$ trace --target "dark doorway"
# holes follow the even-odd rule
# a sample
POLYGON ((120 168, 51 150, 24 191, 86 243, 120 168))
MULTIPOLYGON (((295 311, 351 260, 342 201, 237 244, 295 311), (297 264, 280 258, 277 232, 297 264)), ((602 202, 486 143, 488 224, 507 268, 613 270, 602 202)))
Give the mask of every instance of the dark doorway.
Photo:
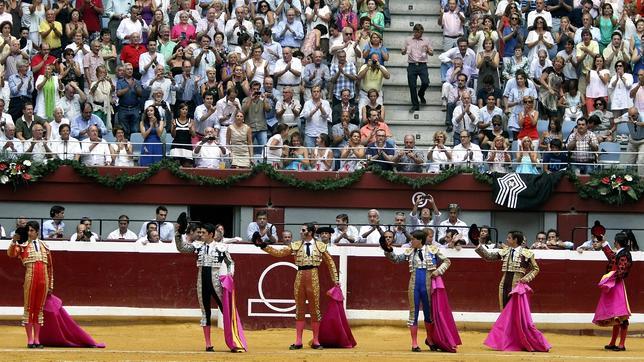
POLYGON ((233 230, 234 208, 233 206, 209 205, 189 205, 189 215, 192 220, 199 221, 203 223, 222 224, 225 230, 225 237, 233 237, 233 230))

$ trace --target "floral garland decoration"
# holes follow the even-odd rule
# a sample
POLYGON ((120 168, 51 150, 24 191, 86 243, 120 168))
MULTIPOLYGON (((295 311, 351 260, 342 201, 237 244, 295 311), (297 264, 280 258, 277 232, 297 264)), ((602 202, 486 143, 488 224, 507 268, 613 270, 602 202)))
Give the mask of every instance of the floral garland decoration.
POLYGON ((582 198, 590 198, 604 202, 613 205, 621 205, 627 203, 637 202, 644 192, 644 181, 635 173, 621 169, 607 169, 592 174, 590 180, 582 185, 576 176, 569 176, 577 187, 579 194, 582 198))
MULTIPOLYGON (((54 172, 61 166, 71 166, 79 176, 88 178, 101 185, 119 190, 129 185, 140 184, 164 169, 176 177, 202 186, 229 187, 263 172, 269 179, 292 187, 314 191, 331 191, 349 187, 358 182, 366 172, 371 172, 378 177, 391 183, 405 185, 415 189, 439 184, 459 174, 471 174, 477 182, 490 185, 493 181, 492 175, 467 167, 456 167, 445 170, 439 174, 433 175, 420 174, 416 177, 391 171, 387 171, 371 164, 364 168, 351 173, 336 173, 335 177, 328 177, 310 181, 301 179, 288 172, 281 172, 269 164, 260 163, 253 166, 250 170, 223 178, 193 174, 182 169, 178 162, 170 159, 165 159, 136 174, 106 175, 101 175, 96 168, 86 166, 75 160, 53 160, 45 164, 32 164, 28 158, 14 159, 3 159, 0 154, 0 184, 12 183, 14 188, 34 182, 54 172)), ((620 169, 608 169, 592 174, 588 182, 582 183, 574 173, 568 172, 567 176, 577 189, 580 197, 593 199, 606 203, 616 205, 637 202, 644 193, 644 180, 636 174, 620 169)))
POLYGON ((35 181, 37 179, 30 173, 32 162, 28 159, 18 159, 16 160, 0 160, 0 184, 5 184, 9 183, 13 184, 14 188, 19 185, 35 181))

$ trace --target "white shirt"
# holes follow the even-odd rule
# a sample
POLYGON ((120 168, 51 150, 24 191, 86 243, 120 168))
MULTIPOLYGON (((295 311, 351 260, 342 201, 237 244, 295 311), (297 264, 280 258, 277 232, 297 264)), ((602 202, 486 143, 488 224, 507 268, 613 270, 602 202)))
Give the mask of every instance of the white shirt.
MULTIPOLYGON (((372 226, 373 225, 365 225, 360 228, 358 235, 359 233, 359 238, 357 242, 369 244, 379 244, 379 242, 381 235, 377 230, 372 231, 365 239, 363 236, 364 234, 370 230, 371 230, 372 226)), ((385 227, 380 225, 378 227, 382 230, 383 234, 386 231, 385 227)))
POLYGON ((312 99, 305 102, 303 109, 300 116, 306 120, 305 130, 306 136, 313 137, 317 137, 319 134, 328 132, 328 125, 332 120, 332 110, 328 101, 326 100, 321 100, 322 106, 320 110, 317 110, 314 102, 312 99), (325 115, 321 113, 323 108, 325 115))
MULTIPOLYGON (((172 223, 166 221, 161 224, 159 233, 160 237, 160 240, 166 241, 170 241, 174 240, 175 231, 172 223)), ((146 222, 142 224, 141 229, 139 233, 139 237, 147 239, 147 224, 150 222, 146 222)), ((159 222, 155 221, 149 221, 152 222, 159 222)))
MULTIPOLYGON (((194 67, 194 75, 200 76, 202 80, 206 78, 206 72, 208 68, 215 68, 216 58, 212 50, 209 50, 201 57, 199 65, 194 67)), ((203 48, 196 48, 193 53, 193 60, 196 60, 199 54, 203 52, 203 48)))
POLYGON ((0 140, 0 152, 6 152, 10 153, 9 157, 11 158, 15 158, 24 153, 24 146, 21 140, 15 137, 10 140, 9 140, 4 137, 3 136, 0 140), (4 148, 7 142, 11 142, 13 146, 13 149, 9 147, 10 148, 4 149, 4 148))
POLYGON ((31 146, 31 142, 34 141, 36 142, 31 152, 31 156, 33 161, 43 163, 41 162, 46 162, 46 154, 47 152, 45 148, 46 141, 45 139, 37 140, 33 140, 33 138, 25 140, 23 146, 24 152, 27 152, 31 146))
POLYGON ((108 143, 103 139, 99 141, 97 146, 90 151, 90 147, 93 143, 88 137, 81 142, 82 155, 81 158, 82 163, 87 166, 102 166, 109 165, 112 160, 108 143))
POLYGON ((440 223, 441 226, 437 228, 438 230, 438 240, 444 237, 448 229, 453 229, 457 231, 461 235, 463 240, 468 244, 470 243, 468 236, 469 229, 467 224, 458 218, 455 224, 450 223, 448 219, 440 223))
MULTIPOLYGON (((299 86, 301 81, 301 76, 303 69, 301 62, 299 58, 293 57, 290 62, 291 69, 300 73, 300 76, 296 76, 290 71, 288 71, 279 77, 277 85, 282 85, 299 86)), ((274 73, 278 73, 282 71, 286 68, 287 64, 283 59, 278 59, 275 64, 274 73)), ((293 91, 297 93, 297 89, 293 91)))
POLYGON ((474 132, 476 129, 476 125, 479 120, 479 115, 480 109, 476 106, 470 103, 469 109, 471 116, 466 113, 464 114, 462 119, 459 120, 459 117, 464 113, 464 109, 462 105, 457 106, 454 110, 453 113, 452 123, 454 128, 454 132, 460 132, 464 130, 470 132, 474 132))
POLYGON ((470 143, 469 149, 464 148, 462 143, 453 148, 452 156, 452 160, 454 164, 458 165, 458 163, 465 163, 469 162, 475 165, 483 161, 483 156, 480 147, 474 143, 470 143), (470 158, 469 152, 473 152, 472 153, 470 158))
POLYGON ((61 107, 63 109, 64 115, 68 120, 72 120, 77 118, 81 113, 80 106, 81 100, 79 94, 74 94, 71 100, 64 96, 63 96, 57 100, 56 105, 57 107, 61 107))
MULTIPOLYGON (((201 20, 201 15, 199 11, 194 9, 190 9, 188 10, 182 10, 178 11, 175 15, 173 24, 179 24, 180 22, 180 15, 183 13, 187 13, 192 14, 193 17, 197 23, 201 20)), ((196 25, 195 24, 191 18, 189 16, 188 23, 189 23, 193 25, 196 25)))
POLYGON ((107 236, 106 240, 115 240, 122 239, 131 240, 135 240, 138 238, 137 234, 132 231, 128 229, 127 230, 125 234, 121 234, 120 230, 116 229, 107 236))
POLYGON ((58 158, 62 160, 70 160, 74 159, 76 155, 82 155, 82 150, 80 142, 76 138, 70 137, 66 142, 60 139, 56 140, 51 140, 49 146, 52 151, 56 156, 58 158))
MULTIPOLYGON (((346 234, 354 240, 353 242, 359 242, 360 240, 360 235, 357 228, 351 225, 347 226, 346 234)), ((338 238, 339 238, 342 233, 337 227, 335 229, 334 227, 334 232, 331 237, 331 241, 334 242, 338 238)), ((342 238, 336 242, 339 244, 342 243, 342 244, 349 243, 351 242, 346 238, 342 238)))
POLYGON ((82 49, 75 43, 71 43, 64 48, 67 49, 72 49, 74 52, 74 62, 78 65, 80 70, 84 69, 84 55, 91 52, 90 48, 87 44, 83 44, 82 49))
MULTIPOLYGON (((12 118, 10 114, 3 112, 0 117, 0 122, 5 122, 5 127, 8 125, 15 125, 12 118)), ((1 128, 0 131, 0 139, 2 139, 5 137, 4 130, 3 132, 1 128)))
POLYGON ((127 18, 122 19, 118 27, 116 32, 117 38, 121 40, 123 44, 128 44, 130 43, 129 39, 124 38, 133 34, 134 33, 138 33, 142 35, 143 31, 148 32, 149 28, 145 21, 132 21, 129 17, 125 17, 127 18))
POLYGON ((166 63, 163 55, 157 52, 153 55, 149 52, 145 52, 139 56, 139 71, 141 74, 141 84, 148 84, 150 80, 155 77, 155 70, 157 66, 165 67, 166 63), (154 56, 156 56, 157 62, 159 64, 151 65, 146 72, 145 67, 153 61, 154 56))
POLYGON ((217 144, 213 140, 202 145, 199 153, 193 152, 193 157, 196 161, 196 167, 201 168, 211 168, 218 169, 220 164, 223 160, 223 156, 227 154, 227 151, 224 147, 222 151, 222 148, 217 144))
MULTIPOLYGON (((225 33, 225 25, 224 21, 222 21, 215 19, 214 24, 207 33, 211 39, 211 45, 214 45, 214 37, 217 32, 225 33)), ((206 17, 198 21, 196 27, 196 33, 198 34, 204 32, 208 29, 209 23, 206 17)), ((226 39, 223 41, 226 42, 226 39)))
POLYGON ((66 124, 71 125, 69 119, 62 117, 60 123, 59 123, 53 120, 50 123, 51 130, 51 134, 49 137, 49 141, 53 141, 62 139, 61 138, 59 132, 59 127, 64 124, 66 124))
POLYGON ((276 112, 279 112, 284 109, 284 113, 283 113, 280 121, 290 126, 297 126, 299 122, 295 117, 293 110, 301 111, 301 106, 298 100, 293 98, 290 103, 286 103, 282 100, 278 101, 276 105, 276 112))
POLYGON ((202 121, 201 119, 208 111, 205 104, 197 106, 194 113, 194 118, 196 129, 197 134, 205 134, 205 129, 209 126, 219 129, 220 125, 216 116, 216 111, 211 114, 206 120, 202 121))
POLYGON ((78 240, 78 233, 76 233, 72 234, 70 238, 70 242, 77 242, 75 241, 82 242, 97 242, 98 238, 96 234, 93 231, 89 241, 82 240, 78 240))
MULTIPOLYGON (((238 28, 238 23, 236 19, 231 19, 226 22, 225 29, 225 34, 227 38, 230 45, 238 45, 238 35, 241 31, 239 27, 238 28)), ((252 23, 247 20, 243 20, 241 24, 245 27, 246 31, 252 40, 254 37, 254 28, 252 23)))

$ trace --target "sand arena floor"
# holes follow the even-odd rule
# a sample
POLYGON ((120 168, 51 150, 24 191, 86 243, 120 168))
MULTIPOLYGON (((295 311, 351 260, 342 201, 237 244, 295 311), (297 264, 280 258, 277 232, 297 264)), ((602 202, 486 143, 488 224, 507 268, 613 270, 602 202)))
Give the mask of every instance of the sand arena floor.
MULTIPOLYGON (((443 361, 548 361, 552 360, 567 361, 587 360, 600 361, 644 361, 644 338, 640 331, 629 336, 626 352, 614 352, 602 350, 608 340, 608 336, 583 335, 584 333, 544 333, 553 347, 549 353, 503 353, 491 350, 482 344, 487 333, 480 331, 461 331, 462 345, 456 354, 430 352, 424 345, 422 353, 410 353, 410 340, 407 328, 386 326, 354 327, 353 332, 359 346, 353 349, 328 349, 318 351, 308 348, 298 351, 287 351, 294 338, 294 329, 275 329, 245 332, 250 350, 245 354, 232 354, 225 349, 222 329, 213 329, 213 337, 216 353, 202 352, 204 348, 202 333, 198 323, 178 322, 145 323, 141 322, 132 325, 116 322, 81 323, 96 340, 108 344, 106 349, 47 348, 42 350, 27 350, 24 329, 15 322, 4 321, 0 326, 0 353, 2 361, 161 361, 332 361, 407 361, 413 359, 439 359, 443 361)), ((305 331, 305 340, 310 340, 311 332, 305 331)), ((423 339, 419 330, 419 340, 423 339)))

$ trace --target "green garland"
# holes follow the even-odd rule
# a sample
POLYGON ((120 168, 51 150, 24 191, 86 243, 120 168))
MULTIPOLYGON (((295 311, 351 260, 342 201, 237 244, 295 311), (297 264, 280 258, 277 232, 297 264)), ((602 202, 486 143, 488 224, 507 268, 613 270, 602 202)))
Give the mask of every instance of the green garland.
MULTIPOLYGON (((96 168, 86 166, 75 160, 53 160, 45 164, 33 165, 29 171, 32 177, 30 181, 34 182, 53 173, 61 166, 71 166, 77 174, 103 186, 120 190, 130 185, 143 183, 162 170, 168 170, 174 177, 199 185, 217 187, 230 187, 261 173, 272 180, 296 188, 314 191, 331 191, 350 187, 360 181, 365 173, 370 172, 382 179, 394 184, 405 185, 417 189, 440 184, 459 174, 471 174, 477 182, 491 185, 494 179, 491 175, 469 167, 459 167, 447 169, 436 175, 419 174, 416 176, 383 170, 377 166, 371 165, 351 173, 336 173, 334 177, 330 177, 309 181, 300 179, 292 173, 275 170, 271 165, 263 163, 253 166, 250 170, 222 178, 214 176, 204 176, 184 171, 176 160, 165 159, 150 166, 143 171, 132 175, 125 173, 116 176, 110 175, 101 175, 96 168)), ((644 180, 635 173, 628 172, 622 169, 605 169, 592 174, 589 181, 584 184, 572 171, 565 174, 575 186, 581 198, 594 200, 613 205, 638 202, 644 193, 644 180)), ((25 182, 13 186, 29 184, 25 182)))
POLYGON ((634 172, 622 169, 611 168, 598 171, 592 174, 588 182, 582 184, 578 176, 571 172, 568 173, 568 177, 575 186, 581 198, 597 200, 612 205, 619 205, 638 202, 644 193, 644 180, 638 176, 636 169, 634 172))

